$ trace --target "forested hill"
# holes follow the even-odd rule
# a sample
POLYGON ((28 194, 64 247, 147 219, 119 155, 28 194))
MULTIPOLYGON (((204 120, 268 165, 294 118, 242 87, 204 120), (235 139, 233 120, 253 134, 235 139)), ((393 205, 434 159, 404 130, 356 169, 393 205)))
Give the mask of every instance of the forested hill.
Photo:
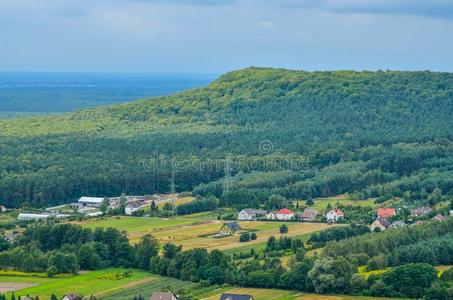
MULTIPOLYGON (((179 190, 189 190, 203 182, 215 181, 222 176, 223 169, 187 167, 188 162, 221 159, 228 153, 239 162, 233 172, 250 173, 254 178, 263 176, 266 188, 289 197, 302 197, 358 191, 370 194, 395 194, 423 188, 429 193, 433 188, 441 186, 444 195, 452 192, 453 148, 453 73, 380 71, 374 72, 337 71, 333 72, 309 72, 278 69, 250 68, 228 73, 208 86, 170 96, 141 100, 126 104, 78 111, 58 116, 26 118, 0 122, 0 197, 8 205, 20 205, 26 202, 36 206, 67 201, 82 195, 116 195, 123 191, 132 194, 140 194, 169 191, 169 169, 155 171, 155 162, 176 157, 178 166, 177 184, 179 190), (250 167, 249 161, 262 161, 270 157, 295 160, 299 163, 289 171, 280 165, 270 167, 257 163, 250 167), (432 177, 428 185, 423 176, 432 177), (401 189, 403 179, 407 184, 401 189)), ((252 188, 265 188, 255 182, 252 188)))

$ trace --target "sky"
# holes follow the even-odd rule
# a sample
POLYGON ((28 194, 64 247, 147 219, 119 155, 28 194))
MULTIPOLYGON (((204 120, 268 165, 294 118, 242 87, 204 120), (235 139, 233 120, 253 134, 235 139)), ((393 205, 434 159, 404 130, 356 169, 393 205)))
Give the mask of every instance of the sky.
POLYGON ((453 0, 0 0, 0 71, 131 72, 168 73, 221 73, 250 66, 277 67, 310 70, 336 70, 340 69, 371 70, 379 69, 453 71, 453 0))

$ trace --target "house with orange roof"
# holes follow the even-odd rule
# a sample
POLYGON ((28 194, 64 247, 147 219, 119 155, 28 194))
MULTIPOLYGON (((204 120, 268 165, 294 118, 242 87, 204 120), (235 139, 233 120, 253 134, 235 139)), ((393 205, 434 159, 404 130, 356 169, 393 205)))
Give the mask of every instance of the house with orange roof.
POLYGON ((378 208, 377 213, 377 217, 380 218, 385 218, 387 219, 396 215, 396 213, 395 209, 391 208, 378 208))

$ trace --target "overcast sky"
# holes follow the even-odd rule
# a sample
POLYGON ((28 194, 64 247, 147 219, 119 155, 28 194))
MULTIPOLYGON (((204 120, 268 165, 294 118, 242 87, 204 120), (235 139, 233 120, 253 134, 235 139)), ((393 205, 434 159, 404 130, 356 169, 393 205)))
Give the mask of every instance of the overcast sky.
POLYGON ((453 71, 453 0, 0 0, 0 71, 41 70, 53 71, 154 72, 173 72, 218 73, 250 66, 267 66, 311 70, 353 69, 360 70, 388 69, 453 71))

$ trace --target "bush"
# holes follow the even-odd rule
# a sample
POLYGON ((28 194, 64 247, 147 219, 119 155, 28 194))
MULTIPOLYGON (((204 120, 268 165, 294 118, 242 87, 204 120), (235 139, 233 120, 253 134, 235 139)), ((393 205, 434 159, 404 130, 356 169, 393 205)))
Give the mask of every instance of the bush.
POLYGON ((240 235, 240 237, 239 241, 242 242, 247 242, 251 240, 251 237, 249 233, 244 233, 240 235))
POLYGON ((250 236, 251 241, 252 240, 256 240, 257 238, 257 237, 256 233, 251 233, 250 236))
POLYGON ((449 268, 449 269, 444 271, 441 276, 441 279, 445 281, 453 281, 453 268, 449 268))
POLYGON ((367 263, 366 271, 370 271, 384 269, 388 267, 388 262, 387 258, 383 255, 379 255, 371 258, 367 263))
POLYGON ((281 225, 279 229, 281 234, 285 234, 288 233, 288 227, 284 224, 282 225, 281 225))
POLYGON ((46 271, 48 277, 51 278, 58 274, 58 271, 56 267, 52 265, 48 267, 46 271))

